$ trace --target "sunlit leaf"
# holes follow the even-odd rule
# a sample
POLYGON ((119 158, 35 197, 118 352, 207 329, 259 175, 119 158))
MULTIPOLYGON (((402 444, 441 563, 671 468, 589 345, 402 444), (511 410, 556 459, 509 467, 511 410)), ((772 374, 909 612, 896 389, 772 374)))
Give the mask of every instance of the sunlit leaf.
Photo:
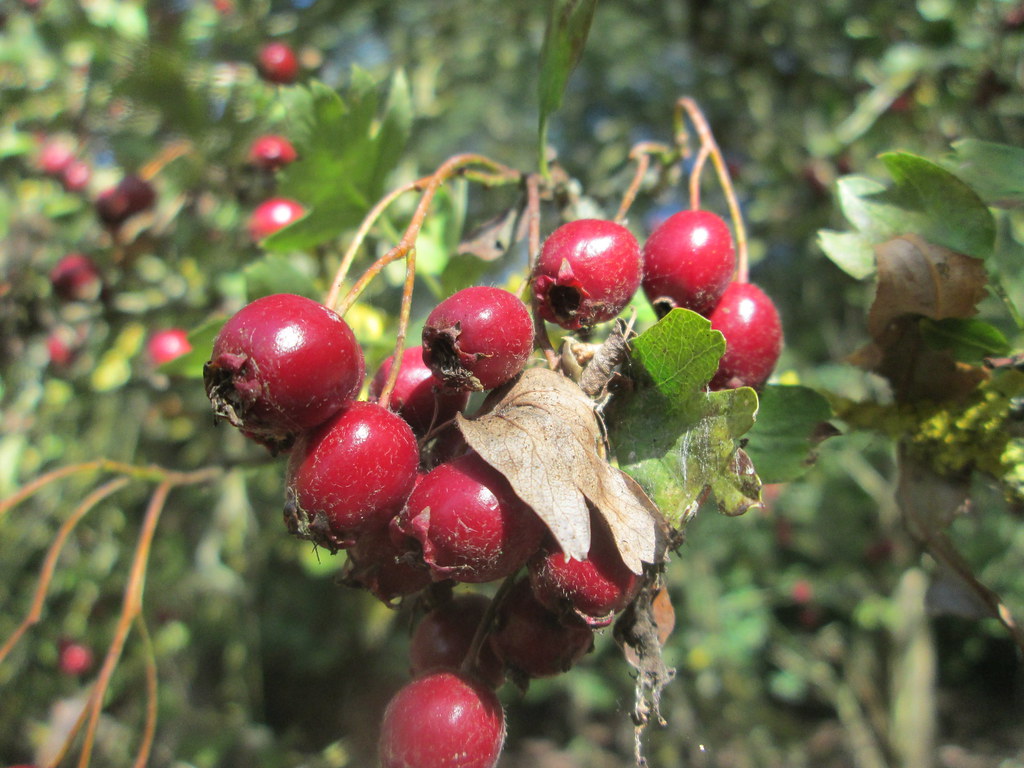
POLYGON ((965 362, 978 362, 986 357, 1008 355, 1011 350, 1011 346, 1001 331, 990 324, 977 319, 949 318, 936 321, 924 317, 920 324, 923 337, 928 344, 936 348, 951 350, 956 359, 965 362))
POLYGON ((832 416, 832 410, 826 398, 808 387, 767 385, 759 394, 759 406, 756 422, 746 435, 745 451, 753 462, 763 483, 777 483, 796 479, 808 469, 813 460, 813 449, 822 439, 836 433, 827 420, 832 416))

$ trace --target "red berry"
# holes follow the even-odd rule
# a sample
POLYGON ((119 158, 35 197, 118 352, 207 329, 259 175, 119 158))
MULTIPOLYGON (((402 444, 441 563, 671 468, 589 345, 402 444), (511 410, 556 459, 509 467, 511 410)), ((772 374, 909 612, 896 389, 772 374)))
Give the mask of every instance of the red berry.
POLYGON ((250 238, 253 242, 257 242, 285 227, 302 217, 306 212, 304 207, 295 201, 285 198, 272 198, 258 205, 251 214, 248 224, 248 230, 250 238))
POLYGON ((559 613, 567 608, 590 626, 596 627, 609 625, 615 612, 620 611, 635 597, 641 586, 641 579, 624 564, 606 523, 595 514, 591 514, 591 547, 586 560, 580 561, 569 558, 554 546, 551 550, 538 553, 530 562, 530 581, 534 594, 540 603, 550 610, 559 613))
POLYGON ((533 278, 533 291, 542 317, 565 328, 574 330, 612 319, 619 314, 632 298, 641 283, 641 259, 639 246, 635 238, 625 227, 610 221, 591 219, 582 219, 564 224, 554 231, 544 243, 533 278))
POLYGON ((79 676, 87 672, 92 665, 93 661, 92 651, 83 644, 71 642, 64 644, 60 651, 59 658, 59 667, 63 673, 72 676, 79 676))
POLYGON ((83 190, 87 187, 91 177, 92 170, 90 165, 84 161, 75 160, 66 166, 60 176, 61 182, 65 190, 69 192, 79 192, 83 190))
POLYGON ((382 602, 390 604, 394 599, 414 594, 432 583, 431 575, 421 558, 406 545, 404 540, 393 541, 389 530, 379 530, 361 534, 347 553, 348 557, 341 580, 345 585, 367 589, 382 602))
POLYGON ((67 367, 77 356, 81 342, 77 335, 70 327, 60 326, 52 331, 47 338, 46 343, 47 350, 51 364, 59 368, 67 367))
POLYGON ((437 305, 428 317, 423 330, 423 361, 451 389, 477 391, 497 387, 517 375, 525 366, 533 348, 533 325, 528 311, 524 304, 510 292, 494 287, 476 286, 461 290, 437 305))
POLYGON ((151 336, 147 345, 147 349, 150 360, 158 367, 192 351, 192 346, 188 339, 186 331, 177 328, 157 332, 151 336))
POLYGON ((316 301, 292 294, 273 294, 252 302, 229 319, 215 339, 211 359, 204 368, 205 388, 217 415, 262 441, 282 449, 287 448, 296 434, 322 424, 357 394, 362 385, 365 370, 362 351, 348 324, 334 312, 316 301))
POLYGON ((497 657, 504 661, 514 676, 527 679, 554 676, 567 671, 593 648, 593 631, 584 625, 562 623, 557 615, 544 607, 535 597, 527 579, 522 579, 509 591, 498 610, 495 628, 488 640, 497 657))
POLYGON ((98 298, 102 289, 102 279, 98 268, 92 259, 82 253, 70 253, 61 258, 51 270, 49 276, 54 293, 64 301, 89 301, 98 298))
POLYGON ((470 453, 435 468, 421 479, 397 521, 400 530, 420 543, 425 561, 439 577, 474 583, 491 581, 513 574, 538 547, 545 531, 544 525, 532 510, 516 496, 505 476, 485 462, 478 454, 470 453))
MULTIPOLYGON (((418 435, 424 435, 431 427, 445 423, 466 407, 470 396, 469 391, 443 391, 441 383, 423 361, 422 347, 405 348, 395 386, 391 394, 389 407, 405 419, 418 435)), ((393 355, 387 358, 375 375, 369 387, 369 398, 375 401, 382 391, 393 362, 393 355)))
POLYGON ((713 310, 732 279, 736 264, 733 244, 729 228, 721 218, 711 212, 687 210, 672 215, 651 234, 643 248, 643 289, 648 298, 662 314, 675 307, 690 309, 706 316, 713 310))
POLYGON ((419 457, 416 439, 407 423, 398 416, 376 404, 352 401, 325 424, 302 437, 296 445, 289 462, 286 480, 288 491, 286 520, 292 532, 333 550, 353 546, 357 536, 386 529, 390 520, 401 510, 416 482, 419 457))
POLYGON ((718 370, 710 383, 710 388, 714 390, 743 386, 760 387, 772 373, 781 353, 783 338, 780 316, 772 300, 756 285, 749 283, 732 283, 727 289, 718 305, 710 316, 711 326, 725 336, 726 350, 720 361, 718 370))
POLYGON ((384 712, 379 743, 380 768, 495 768, 505 739, 505 722, 503 710, 494 692, 478 680, 454 671, 439 670, 425 675, 409 683, 392 698, 384 712))
MULTIPOLYGON (((432 609, 417 625, 410 642, 410 670, 415 677, 434 668, 458 669, 462 664, 490 604, 490 599, 481 594, 465 594, 453 598, 432 609)), ((481 649, 476 668, 477 674, 494 689, 504 682, 503 666, 486 642, 481 649)))
POLYGON ((297 156, 296 150, 289 140, 283 136, 272 134, 267 134, 256 139, 250 147, 248 156, 249 162, 267 170, 276 170, 296 160, 297 156))
POLYGON ((57 177, 74 161, 74 149, 67 143, 59 139, 48 139, 41 146, 36 161, 41 171, 47 175, 57 177))
POLYGON ((297 79, 299 67, 297 58, 292 48, 287 44, 280 42, 270 42, 263 46, 258 55, 257 65, 261 76, 266 80, 272 83, 283 84, 291 84, 297 79))
POLYGON ((98 195, 95 205, 97 213, 101 221, 110 228, 115 228, 134 215, 150 208, 154 205, 156 198, 155 190, 148 182, 134 175, 126 175, 116 186, 106 189, 98 195))

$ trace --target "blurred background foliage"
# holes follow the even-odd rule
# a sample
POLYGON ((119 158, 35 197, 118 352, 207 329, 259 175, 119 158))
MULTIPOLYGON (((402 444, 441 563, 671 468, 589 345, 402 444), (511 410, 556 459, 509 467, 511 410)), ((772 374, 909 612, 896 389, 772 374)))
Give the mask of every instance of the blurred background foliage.
MULTIPOLYGON (((302 135, 294 91, 261 82, 251 62, 264 40, 284 40, 298 49, 303 72, 348 96, 371 83, 382 101, 399 70, 408 82, 409 140, 384 188, 428 172, 455 152, 478 151, 521 170, 536 168, 536 68, 546 15, 537 3, 503 0, 244 2, 240 0, 4 0, 0 33, 0 497, 54 466, 100 457, 184 469, 225 466, 217 483, 174 490, 151 555, 144 603, 162 682, 154 766, 359 766, 373 762, 376 723, 387 699, 405 678, 410 608, 393 612, 332 582, 342 562, 287 537, 281 524, 282 468, 229 429, 215 429, 197 372, 219 318, 282 284, 314 296, 325 289, 342 250, 338 243, 265 255, 245 234, 246 217, 278 182, 246 165, 248 143, 267 130, 296 135, 300 148, 331 137, 302 135), (158 194, 157 208, 129 222, 117 242, 98 224, 91 204, 96 192, 135 170, 151 175, 158 194), (46 275, 69 251, 87 252, 100 265, 106 290, 97 302, 59 302, 46 275), (88 188, 72 193, 37 169, 40 142, 53 137, 68 142, 93 170, 88 188), (147 340, 160 329, 195 330, 196 356, 159 369, 147 353, 147 340), (66 359, 54 354, 54 336, 71 349, 66 359)), ((750 232, 754 277, 779 303, 788 343, 778 375, 856 398, 877 393, 880 383, 842 362, 865 340, 864 315, 872 287, 841 274, 814 245, 818 228, 843 226, 833 196, 835 178, 853 172, 884 178, 877 153, 898 148, 938 159, 960 137, 1024 145, 1024 6, 1015 0, 748 0, 744 3, 609 1, 599 5, 586 51, 549 133, 560 162, 598 209, 613 213, 631 173, 626 154, 637 140, 670 141, 672 104, 683 93, 700 101, 729 160, 750 232)), ((817 465, 803 480, 770 490, 768 510, 737 519, 699 515, 668 575, 679 621, 665 653, 679 672, 662 705, 669 725, 648 736, 654 766, 1024 766, 1024 675, 1013 646, 909 540, 896 511, 893 447, 880 436, 856 433, 823 443, 817 465)), ((59 564, 43 619, 0 667, 0 762, 46 761, 83 702, 97 667, 79 675, 60 672, 60 648, 73 641, 101 656, 111 638, 149 487, 135 482, 92 511, 72 536, 59 564)), ((601 636, 595 653, 567 676, 534 684, 525 697, 506 689, 511 738, 502 766, 622 766, 630 763, 632 679, 610 636, 601 636)), ((92 474, 51 485, 0 521, 0 638, 6 638, 27 611, 43 554, 60 523, 97 480, 92 474)), ((452 287, 472 280, 513 281, 526 262, 497 266, 450 254, 464 231, 510 203, 510 193, 452 184, 423 236, 434 257, 421 278, 417 316, 452 287)), ((979 482, 973 509, 952 531, 980 578, 1019 611, 1024 605, 1022 513, 979 482)), ((99 733, 96 765, 130 765, 143 720, 143 652, 133 635, 113 682, 99 733)), ((389 274, 348 314, 373 366, 386 355, 395 331, 399 273, 389 274)), ((1013 300, 1024 300, 1021 217, 1013 210, 1000 215, 1001 246, 994 265, 1013 300)), ((658 219, 686 204, 683 185, 637 200, 629 224, 641 238, 658 219)), ((1020 349, 1020 335, 992 299, 982 309, 1020 349)), ((403 198, 388 225, 400 228, 413 203, 403 198)), ((709 187, 704 205, 725 214, 719 193, 709 187)))

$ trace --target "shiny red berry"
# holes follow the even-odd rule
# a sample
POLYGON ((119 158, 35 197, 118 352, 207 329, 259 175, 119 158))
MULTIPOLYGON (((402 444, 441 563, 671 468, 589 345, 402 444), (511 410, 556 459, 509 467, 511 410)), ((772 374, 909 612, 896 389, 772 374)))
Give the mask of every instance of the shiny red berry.
POLYGON ((449 389, 478 391, 496 387, 516 376, 525 366, 533 347, 533 325, 527 308, 516 296, 498 287, 476 286, 461 290, 437 305, 427 318, 423 331, 423 361, 449 389))
POLYGON ((737 265, 729 226, 713 212, 688 210, 676 213, 658 226, 645 243, 643 251, 643 288, 646 295, 662 315, 675 306, 690 309, 706 316, 714 309, 730 282, 737 265))
POLYGON ((102 290, 102 280, 99 269, 91 258, 81 253, 70 253, 61 258, 51 270, 49 276, 54 293, 61 299, 67 301, 90 301, 98 298, 102 290))
POLYGON ((470 453, 434 468, 421 479, 397 521, 399 530, 418 541, 422 548, 424 559, 438 577, 473 583, 492 581, 514 573, 538 547, 546 529, 532 509, 516 496, 506 477, 489 465, 477 453, 470 453))
POLYGON ((559 226, 544 242, 533 277, 533 290, 541 316, 546 320, 567 329, 575 330, 612 319, 622 311, 632 298, 641 283, 641 258, 639 245, 628 229, 614 222, 595 219, 582 219, 559 226))
POLYGON ((591 547, 586 559, 581 561, 568 558, 554 545, 534 556, 529 563, 530 584, 538 601, 551 611, 558 613, 568 610, 593 627, 605 626, 610 623, 615 613, 622 610, 637 594, 641 586, 641 579, 624 564, 606 523, 595 514, 591 514, 591 547))
POLYGON ((162 365, 190 352, 192 347, 185 330, 178 328, 161 330, 152 335, 147 344, 147 350, 150 360, 157 366, 162 365))
POLYGON ((292 294, 276 294, 253 301, 229 319, 215 339, 210 360, 204 368, 205 387, 216 414, 257 439, 283 449, 289 446, 296 434, 322 424, 358 393, 364 379, 364 363, 362 351, 351 329, 336 313, 316 301, 292 294))
POLYGON ((563 623, 556 614, 544 607, 535 597, 528 579, 520 579, 508 593, 498 609, 495 628, 489 637, 490 644, 495 653, 506 665, 514 678, 525 679, 555 676, 568 670, 593 648, 593 631, 584 624, 563 623))
POLYGON ((759 287, 750 283, 732 283, 727 289, 718 305, 710 317, 712 328, 719 331, 725 336, 726 350, 720 361, 718 370, 710 383, 710 388, 714 390, 743 386, 760 387, 772 373, 781 353, 783 338, 781 321, 774 303, 759 287))
MULTIPOLYGON (((440 425, 450 420, 467 405, 471 393, 464 391, 443 390, 441 381, 437 379, 423 361, 422 348, 418 346, 403 350, 401 366, 390 399, 389 407, 405 419, 417 434, 422 436, 434 425, 440 425)), ((375 374, 369 388, 370 400, 376 400, 384 387, 393 362, 393 356, 389 356, 375 374)))
POLYGON ((394 413, 376 404, 354 401, 347 405, 325 424, 303 436, 295 445, 287 469, 286 522, 293 533, 333 550, 352 546, 359 536, 386 529, 391 519, 401 510, 416 482, 419 457, 417 442, 408 424, 394 413))
POLYGON ((267 170, 276 170, 296 160, 297 153, 294 147, 288 139, 282 136, 274 134, 267 134, 257 138, 250 147, 248 157, 250 163, 267 170))
POLYGON ((282 42, 271 42, 264 45, 259 51, 257 65, 260 75, 269 82, 279 84, 291 84, 297 79, 299 68, 298 61, 294 51, 290 46, 282 42))
MULTIPOLYGON (((436 668, 459 669, 463 663, 481 622, 484 618, 491 601, 486 596, 478 594, 464 594, 452 598, 436 607, 423 617, 417 625, 410 640, 410 672, 414 677, 436 668)), ((504 681, 504 668, 487 643, 483 643, 475 667, 476 674, 493 688, 499 687, 504 681)))
POLYGON ((477 679, 454 671, 438 670, 417 678, 400 690, 388 704, 383 717, 379 742, 380 768, 495 768, 505 739, 505 720, 501 704, 493 691, 477 679))
POLYGON ((285 227, 305 215, 305 208, 296 201, 285 198, 272 198, 265 201, 255 208, 248 221, 248 230, 250 238, 253 242, 257 242, 285 227))
POLYGON ((132 216, 150 208, 155 204, 156 194, 151 184, 135 175, 126 175, 118 184, 105 190, 98 195, 95 205, 98 217, 107 227, 116 228, 132 216))

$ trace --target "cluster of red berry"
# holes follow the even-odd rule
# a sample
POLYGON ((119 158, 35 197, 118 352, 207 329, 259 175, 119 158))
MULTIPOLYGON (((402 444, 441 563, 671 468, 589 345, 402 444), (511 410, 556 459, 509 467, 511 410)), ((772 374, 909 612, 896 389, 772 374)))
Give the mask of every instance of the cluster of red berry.
MULTIPOLYGON (((384 768, 454 766, 494 766, 504 738, 504 716, 493 691, 508 677, 518 682, 563 673, 591 649, 594 629, 606 626, 638 593, 642 580, 623 563, 611 533, 599 515, 592 515, 592 545, 586 560, 565 557, 538 516, 515 493, 506 477, 469 448, 452 422, 476 391, 492 390, 517 377, 533 354, 535 333, 529 310, 514 294, 496 287, 476 286, 459 291, 436 306, 424 322, 422 345, 404 350, 397 373, 389 357, 370 382, 368 400, 358 400, 365 374, 363 353, 353 332, 340 316, 320 303, 289 293, 254 300, 229 319, 216 338, 203 378, 216 414, 274 452, 287 452, 285 520, 291 532, 331 551, 347 550, 344 582, 368 590, 386 603, 421 592, 430 611, 418 624, 411 646, 413 681, 393 698, 383 719, 380 749, 384 768), (512 576, 525 566, 527 576, 510 583, 494 606, 482 595, 455 596, 439 584, 490 582, 512 576)), ((729 283, 736 263, 728 227, 712 214, 685 211, 659 227, 643 250, 626 227, 604 220, 578 220, 559 227, 544 243, 531 282, 539 316, 568 329, 587 328, 620 315, 641 285, 657 305, 692 307, 709 314, 736 347, 731 334, 750 320, 729 299, 731 289, 748 301, 745 287, 729 283)), ((768 299, 754 311, 771 314, 769 369, 738 363, 718 373, 725 383, 762 383, 774 362, 781 339, 777 314, 768 299)))

